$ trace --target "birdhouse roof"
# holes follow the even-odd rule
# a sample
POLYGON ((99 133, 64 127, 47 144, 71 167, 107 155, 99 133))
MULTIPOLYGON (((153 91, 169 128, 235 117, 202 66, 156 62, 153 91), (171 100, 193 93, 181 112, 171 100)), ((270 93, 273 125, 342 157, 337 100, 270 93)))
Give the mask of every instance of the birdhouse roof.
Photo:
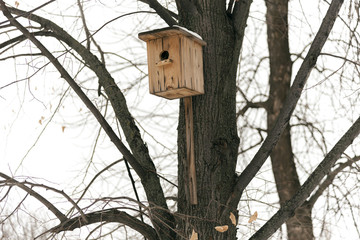
POLYGON ((140 33, 138 35, 139 39, 140 39, 146 42, 150 40, 156 39, 169 36, 176 35, 183 35, 189 37, 203 46, 205 46, 206 42, 202 39, 200 35, 185 28, 175 25, 171 27, 168 27, 149 31, 140 33))

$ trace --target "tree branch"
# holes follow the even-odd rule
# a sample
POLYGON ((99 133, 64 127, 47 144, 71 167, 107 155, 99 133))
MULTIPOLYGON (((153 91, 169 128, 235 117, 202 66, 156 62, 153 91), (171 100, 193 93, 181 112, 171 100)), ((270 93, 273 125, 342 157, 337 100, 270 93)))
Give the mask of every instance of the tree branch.
POLYGON ((150 7, 154 9, 159 16, 170 26, 177 25, 177 21, 174 20, 172 16, 174 13, 165 8, 156 0, 139 0, 142 2, 149 5, 150 7))
POLYGON ((228 4, 228 6, 226 12, 229 14, 231 14, 233 9, 234 4, 234 0, 230 0, 228 4))
POLYGON ((237 119, 239 116, 243 116, 249 108, 261 108, 266 109, 267 107, 267 102, 253 102, 247 101, 246 105, 243 108, 237 112, 237 117, 236 115, 237 119))
MULTIPOLYGON (((40 9, 53 2, 57 0, 51 0, 47 2, 46 2, 43 4, 27 12, 25 12, 23 13, 29 14, 34 12, 40 9)), ((8 20, 1 22, 0 21, 0 25, 1 25, 9 21, 12 22, 9 19, 8 20)), ((23 16, 21 15, 19 15, 15 17, 15 19, 23 16)))
POLYGON ((39 187, 47 189, 45 190, 50 190, 56 193, 60 194, 66 198, 73 206, 73 208, 77 209, 80 215, 80 216, 84 222, 87 222, 87 220, 84 213, 77 203, 75 203, 73 199, 63 191, 49 186, 47 186, 43 184, 38 184, 25 181, 26 182, 24 182, 20 184, 26 185, 30 185, 33 187, 39 187))
POLYGON ((14 179, 10 177, 5 174, 0 172, 0 177, 4 178, 5 179, 12 185, 18 186, 19 187, 42 203, 45 206, 61 221, 59 222, 63 222, 67 221, 67 217, 51 203, 46 199, 36 192, 35 191, 14 179))
MULTIPOLYGON (((252 1, 253 0, 243 0, 239 1, 235 1, 231 17, 232 17, 233 29, 234 29, 235 37, 235 44, 234 53, 232 61, 236 66, 239 61, 239 57, 238 53, 240 53, 241 48, 242 48, 245 30, 245 29, 247 25, 247 21, 249 14, 250 8, 252 1)), ((229 5, 231 2, 230 0, 229 5)))
POLYGON ((326 178, 320 185, 314 194, 309 198, 308 203, 311 206, 313 206, 326 189, 333 183, 333 181, 338 174, 343 170, 348 167, 349 167, 355 162, 360 160, 360 157, 355 157, 343 163, 340 163, 338 167, 332 171, 328 173, 326 178))
MULTIPOLYGON (((83 8, 82 3, 81 4, 80 0, 77 0, 77 4, 79 8, 80 13, 86 37, 86 47, 89 51, 90 49, 90 47, 92 35, 91 35, 89 30, 87 26, 87 25, 83 8)), ((99 52, 102 53, 102 51, 99 52)), ((103 54, 100 55, 103 56, 103 54)), ((103 62, 104 64, 104 61, 103 62)))
MULTIPOLYGON (((158 177, 156 173, 156 169, 150 156, 147 147, 142 140, 140 132, 136 125, 134 120, 129 111, 127 106, 125 97, 104 65, 99 60, 99 59, 59 26, 49 20, 40 17, 34 14, 27 14, 23 11, 13 8, 6 8, 10 11, 16 14, 20 14, 27 18, 40 24, 46 30, 51 31, 55 38, 64 42, 78 53, 83 59, 89 67, 96 74, 108 97, 112 105, 117 118, 118 118, 125 135, 128 143, 134 155, 133 156, 113 131, 101 114, 95 107, 82 91, 80 87, 74 82, 66 71, 61 65, 39 41, 24 28, 20 25, 31 41, 36 42, 41 49, 47 53, 43 55, 50 56, 49 60, 54 64, 55 63, 58 70, 90 110, 94 110, 93 114, 97 119, 116 146, 140 177, 143 186, 149 203, 158 207, 151 208, 160 218, 155 220, 154 226, 156 226, 161 235, 167 236, 175 234, 172 229, 175 227, 175 221, 173 215, 169 212, 165 197, 158 177)), ((8 15, 11 20, 14 21, 12 17, 8 15)))
POLYGON ((19 54, 8 56, 9 57, 0 58, 0 61, 4 61, 9 59, 21 57, 25 57, 32 56, 30 57, 39 56, 43 56, 42 53, 25 53, 23 54, 19 54))
MULTIPOLYGON (((198 0, 176 0, 176 4, 178 9, 179 14, 181 13, 185 13, 189 15, 194 15, 198 14, 202 12, 202 8, 198 0)), ((180 17, 181 19, 181 14, 180 17)))
MULTIPOLYGON (((87 185, 81 195, 76 202, 77 205, 82 199, 87 191, 94 182, 102 173, 106 171, 113 166, 122 161, 124 160, 122 159, 120 159, 116 161, 107 166, 96 174, 95 175, 87 185)), ((69 213, 71 211, 70 209, 69 213)))
MULTIPOLYGON (((170 10, 165 8, 165 10, 169 12, 169 13, 173 18, 178 19, 178 14, 174 13, 176 12, 170 11, 170 10)), ((139 1, 144 3, 148 5, 150 5, 149 1, 147 0, 139 0, 139 1)))
MULTIPOLYGON (((9 45, 14 44, 9 48, 4 50, 1 54, 10 49, 21 42, 27 39, 28 38, 24 35, 20 35, 20 36, 15 37, 8 40, 2 43, 0 43, 0 49, 1 49, 9 45)), ((35 36, 50 36, 51 34, 50 32, 44 31, 40 31, 36 32, 31 33, 35 36)))
MULTIPOLYGON (((234 28, 237 36, 243 38, 246 25, 247 25, 247 21, 252 0, 243 0, 239 1, 235 1, 235 4, 232 12, 232 16, 234 28)), ((231 2, 230 0, 229 5, 231 2)))
POLYGON ((327 53, 321 53, 320 55, 333 57, 334 58, 342 59, 343 61, 351 63, 357 66, 360 66, 360 62, 356 61, 354 61, 345 57, 339 56, 333 54, 327 53))
MULTIPOLYGON (((303 89, 312 69, 315 65, 320 52, 330 33, 342 4, 344 0, 333 0, 325 16, 317 34, 316 35, 307 55, 304 60, 295 78, 292 86, 283 107, 273 128, 256 154, 251 161, 238 178, 235 185, 234 190, 227 202, 228 207, 235 208, 241 197, 243 191, 248 185, 260 169, 270 154, 272 150, 277 143, 283 131, 287 125, 300 97, 303 89)), ((224 214, 226 214, 224 210, 224 214)))
POLYGON ((297 193, 288 201, 281 207, 279 211, 256 232, 250 239, 261 239, 268 239, 286 220, 292 216, 296 208, 302 205, 314 189, 318 186, 321 181, 330 171, 332 167, 346 149, 360 133, 360 116, 356 121, 342 137, 335 145, 332 149, 318 166, 308 178, 297 193))
POLYGON ((76 217, 68 220, 51 229, 50 228, 50 232, 57 233, 64 231, 71 231, 77 228, 96 223, 103 222, 116 222, 124 224, 135 230, 141 234, 145 237, 150 240, 158 240, 157 234, 154 228, 130 215, 125 212, 114 209, 107 210, 85 214, 87 221, 88 222, 84 222, 82 217, 76 217))
POLYGON ((9 19, 11 23, 21 31, 33 44, 37 46, 44 56, 46 56, 72 88, 88 108, 93 114, 98 121, 104 129, 107 134, 115 145, 124 156, 124 157, 130 161, 135 170, 139 176, 144 176, 145 173, 142 167, 126 147, 117 136, 110 126, 99 111, 77 84, 59 62, 47 49, 40 41, 36 39, 34 35, 32 34, 15 19, 13 18, 5 4, 2 0, 0 0, 1 9, 4 15, 9 19))

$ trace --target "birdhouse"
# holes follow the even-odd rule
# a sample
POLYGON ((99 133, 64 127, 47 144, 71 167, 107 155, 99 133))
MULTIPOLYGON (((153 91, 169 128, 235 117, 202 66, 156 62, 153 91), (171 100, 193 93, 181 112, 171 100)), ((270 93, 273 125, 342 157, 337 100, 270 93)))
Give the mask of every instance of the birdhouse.
POLYGON ((173 99, 187 97, 197 95, 204 94, 203 64, 202 47, 206 44, 199 35, 179 26, 175 26, 139 33, 139 38, 147 43, 148 70, 149 78, 149 93, 169 99, 173 99))

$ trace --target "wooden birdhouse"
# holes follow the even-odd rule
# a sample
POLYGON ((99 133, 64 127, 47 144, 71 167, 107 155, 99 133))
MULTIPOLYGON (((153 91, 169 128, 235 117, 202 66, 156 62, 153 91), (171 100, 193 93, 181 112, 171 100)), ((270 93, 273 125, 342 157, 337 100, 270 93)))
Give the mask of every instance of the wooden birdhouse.
POLYGON ((150 93, 169 99, 173 99, 187 97, 197 95, 204 94, 203 65, 202 47, 206 44, 199 35, 179 26, 175 26, 139 33, 139 38, 147 43, 148 70, 149 78, 149 87, 150 93))

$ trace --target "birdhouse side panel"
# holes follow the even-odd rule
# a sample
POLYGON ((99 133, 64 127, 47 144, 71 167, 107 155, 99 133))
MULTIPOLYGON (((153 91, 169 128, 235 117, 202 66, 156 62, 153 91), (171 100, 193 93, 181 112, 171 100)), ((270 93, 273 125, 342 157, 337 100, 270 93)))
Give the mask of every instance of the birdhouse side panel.
POLYGON ((203 57, 203 46, 196 42, 194 42, 194 47, 193 52, 195 69, 194 73, 195 85, 195 89, 201 93, 202 94, 204 94, 204 83, 203 57))
POLYGON ((183 78, 184 83, 184 87, 194 90, 198 94, 204 94, 203 75, 203 65, 202 50, 202 46, 198 43, 187 37, 183 37, 182 42, 182 68, 184 79, 183 78))
POLYGON ((162 50, 162 40, 160 39, 155 39, 147 42, 148 67, 149 83, 149 92, 153 94, 160 91, 164 88, 164 73, 163 68, 158 68, 156 62, 157 64, 160 60, 159 54, 162 50))

